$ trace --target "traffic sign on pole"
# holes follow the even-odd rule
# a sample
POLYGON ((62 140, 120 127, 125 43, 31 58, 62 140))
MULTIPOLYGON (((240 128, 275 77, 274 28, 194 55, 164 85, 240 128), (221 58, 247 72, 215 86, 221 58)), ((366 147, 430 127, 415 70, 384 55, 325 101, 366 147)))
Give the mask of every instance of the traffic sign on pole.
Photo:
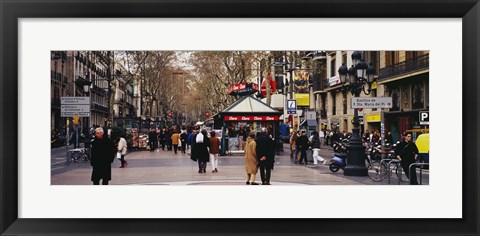
POLYGON ((72 117, 76 116, 81 117, 90 117, 90 97, 61 97, 61 117, 72 117))
POLYGON ((294 100, 287 100, 287 114, 297 114, 297 107, 296 100, 292 99, 294 100))

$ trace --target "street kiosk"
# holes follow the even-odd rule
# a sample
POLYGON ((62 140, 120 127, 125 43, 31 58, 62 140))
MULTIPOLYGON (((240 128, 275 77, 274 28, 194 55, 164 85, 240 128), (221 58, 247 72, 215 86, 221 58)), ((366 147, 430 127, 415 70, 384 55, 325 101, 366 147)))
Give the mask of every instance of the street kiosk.
POLYGON ((222 131, 221 146, 221 155, 236 153, 243 153, 244 137, 248 137, 248 134, 253 131, 261 132, 262 128, 266 128, 275 140, 279 140, 280 135, 279 128, 280 117, 283 113, 264 103, 250 95, 248 95, 241 98, 221 112, 214 116, 215 124, 216 128, 221 126, 222 131))

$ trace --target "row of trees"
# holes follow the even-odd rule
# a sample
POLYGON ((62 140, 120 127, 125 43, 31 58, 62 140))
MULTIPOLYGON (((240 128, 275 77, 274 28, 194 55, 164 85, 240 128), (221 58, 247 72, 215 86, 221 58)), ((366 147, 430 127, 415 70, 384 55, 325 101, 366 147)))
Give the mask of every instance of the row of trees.
MULTIPOLYGON (((133 80, 140 81, 140 92, 142 98, 149 94, 156 98, 162 109, 160 114, 173 111, 186 113, 190 121, 203 120, 206 112, 213 114, 221 111, 234 102, 236 98, 227 94, 228 89, 232 84, 244 82, 252 82, 261 83, 260 78, 266 78, 269 72, 273 73, 273 65, 276 59, 281 58, 283 62, 299 61, 300 52, 257 51, 136 51, 115 51, 113 57, 117 64, 124 65, 117 76, 121 76, 126 84, 131 84, 133 80)), ((144 107, 141 111, 152 111, 152 107, 144 107)), ((267 90, 271 87, 267 85, 267 90)), ((150 102, 150 106, 154 104, 150 102)))
MULTIPOLYGON (((236 83, 247 82, 252 82, 261 83, 267 76, 269 72, 274 76, 274 70, 273 65, 279 58, 285 67, 290 67, 295 66, 293 62, 297 63, 301 62, 302 53, 298 51, 202 51, 190 52, 190 58, 188 62, 193 67, 192 72, 195 76, 195 82, 192 87, 196 97, 201 98, 201 100, 197 99, 201 102, 206 111, 210 111, 214 114, 221 111, 234 102, 236 98, 227 94, 229 86, 236 83)), ((270 87, 269 82, 267 79, 267 94, 270 94, 270 87)), ((267 103, 270 103, 270 97, 267 96, 267 103)))

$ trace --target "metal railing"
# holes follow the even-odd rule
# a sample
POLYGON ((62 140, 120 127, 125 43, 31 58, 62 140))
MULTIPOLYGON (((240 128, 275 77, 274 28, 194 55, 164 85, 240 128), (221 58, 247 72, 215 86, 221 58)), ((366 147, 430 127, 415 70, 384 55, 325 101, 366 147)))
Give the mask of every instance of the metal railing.
POLYGON ((109 113, 109 109, 106 107, 96 103, 93 103, 92 110, 100 112, 107 114, 109 113))
POLYGON ((77 79, 75 81, 78 85, 83 86, 83 85, 86 81, 86 79, 80 76, 77 76, 77 79))
POLYGON ((106 90, 95 85, 94 85, 91 90, 93 91, 91 92, 94 92, 98 94, 105 95, 107 94, 107 91, 106 90))
POLYGON ((405 74, 423 70, 429 68, 429 54, 424 55, 409 59, 401 62, 388 67, 382 68, 379 71, 378 77, 378 81, 382 81, 392 77, 399 76, 405 74))
POLYGON ((412 172, 415 173, 416 175, 416 169, 419 168, 420 170, 420 180, 419 184, 422 185, 422 172, 423 168, 422 167, 430 166, 429 165, 429 163, 412 163, 409 167, 409 178, 410 180, 412 176, 412 172), (412 167, 415 166, 415 169, 412 171, 412 167))

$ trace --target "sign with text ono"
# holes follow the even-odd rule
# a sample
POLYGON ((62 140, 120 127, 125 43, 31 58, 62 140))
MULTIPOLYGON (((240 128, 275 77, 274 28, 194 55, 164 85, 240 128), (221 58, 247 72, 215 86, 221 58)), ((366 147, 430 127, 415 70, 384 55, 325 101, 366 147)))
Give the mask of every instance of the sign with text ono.
POLYGON ((278 121, 280 117, 276 116, 225 116, 224 119, 224 121, 278 121))

